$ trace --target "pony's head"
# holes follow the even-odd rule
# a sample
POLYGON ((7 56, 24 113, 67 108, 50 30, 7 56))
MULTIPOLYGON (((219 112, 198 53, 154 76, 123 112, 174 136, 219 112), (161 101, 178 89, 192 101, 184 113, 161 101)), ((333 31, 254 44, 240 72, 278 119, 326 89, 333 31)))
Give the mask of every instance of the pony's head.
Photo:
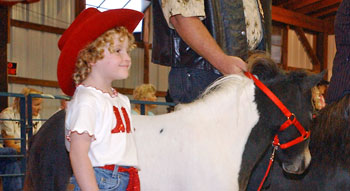
POLYGON ((311 161, 311 157, 308 145, 309 145, 309 140, 307 137, 303 137, 301 133, 303 130, 308 131, 312 120, 311 89, 314 86, 322 79, 324 72, 317 75, 308 75, 302 71, 285 74, 270 60, 262 58, 258 58, 250 68, 253 74, 257 75, 263 82, 281 101, 284 105, 293 115, 288 118, 258 87, 256 91, 256 100, 261 117, 257 125, 269 126, 272 138, 277 135, 280 145, 277 146, 276 156, 285 172, 295 174, 301 174, 306 170, 311 161), (287 128, 281 129, 282 124, 294 120, 294 117, 301 125, 302 130, 298 129, 297 124, 290 124, 287 128))

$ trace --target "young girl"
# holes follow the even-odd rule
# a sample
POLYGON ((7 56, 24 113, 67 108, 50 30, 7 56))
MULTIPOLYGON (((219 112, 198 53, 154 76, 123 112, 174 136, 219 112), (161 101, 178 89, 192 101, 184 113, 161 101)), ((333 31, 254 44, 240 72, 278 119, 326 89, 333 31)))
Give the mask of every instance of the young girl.
POLYGON ((119 190, 139 190, 139 182, 137 172, 137 161, 136 148, 132 134, 129 99, 112 88, 112 81, 127 79, 131 62, 129 52, 133 47, 134 38, 131 33, 142 18, 144 14, 132 10, 122 9, 100 12, 96 9, 90 8, 83 11, 75 20, 62 36, 59 42, 61 53, 58 65, 58 80, 63 92, 70 96, 74 93, 72 100, 68 103, 66 111, 66 147, 69 153, 74 175, 71 182, 75 185, 75 190, 119 190), (74 78, 75 86, 72 84, 74 78))

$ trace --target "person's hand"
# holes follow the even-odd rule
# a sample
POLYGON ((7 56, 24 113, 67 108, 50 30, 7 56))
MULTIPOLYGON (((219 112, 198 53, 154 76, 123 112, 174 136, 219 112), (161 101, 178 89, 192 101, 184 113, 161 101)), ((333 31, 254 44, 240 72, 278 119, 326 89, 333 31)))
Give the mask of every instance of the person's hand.
POLYGON ((247 71, 247 65, 241 58, 234 56, 230 56, 226 55, 222 61, 222 64, 220 64, 221 68, 218 68, 220 72, 224 75, 231 74, 239 74, 245 72, 243 71, 247 71))

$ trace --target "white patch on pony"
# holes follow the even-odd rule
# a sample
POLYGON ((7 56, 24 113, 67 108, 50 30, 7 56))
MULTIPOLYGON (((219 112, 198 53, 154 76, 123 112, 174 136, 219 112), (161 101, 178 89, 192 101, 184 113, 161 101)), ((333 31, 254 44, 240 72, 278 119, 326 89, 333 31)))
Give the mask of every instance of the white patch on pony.
POLYGON ((141 189, 144 191, 188 191, 239 190, 238 181, 238 175, 240 168, 244 148, 251 130, 258 121, 259 118, 256 103, 254 101, 255 87, 253 81, 245 77, 238 75, 230 75, 219 80, 211 87, 216 89, 192 103, 181 105, 178 110, 169 114, 154 116, 139 116, 133 115, 133 126, 136 128, 135 137, 137 145, 140 171, 141 189))

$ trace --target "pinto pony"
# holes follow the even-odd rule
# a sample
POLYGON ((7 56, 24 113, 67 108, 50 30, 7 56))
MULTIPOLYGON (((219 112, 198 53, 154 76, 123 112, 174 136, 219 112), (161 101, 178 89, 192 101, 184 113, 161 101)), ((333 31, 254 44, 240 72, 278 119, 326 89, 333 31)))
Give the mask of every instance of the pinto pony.
MULTIPOLYGON (((310 190, 317 191, 339 191, 350 190, 350 107, 350 95, 346 95, 340 100, 329 105, 322 109, 311 127, 310 148, 312 159, 309 169, 304 173, 300 175, 293 175, 284 173, 280 166, 277 162, 273 167, 267 182, 264 186, 264 190, 269 191, 287 191, 291 190, 306 191, 310 190)), ((257 168, 254 172, 249 184, 249 190, 254 191, 257 187, 256 182, 263 171, 262 168, 257 168)), ((264 165, 261 162, 259 166, 264 165)))
MULTIPOLYGON (((193 103, 181 105, 173 113, 156 116, 133 116, 133 125, 136 130, 135 135, 138 152, 141 186, 141 190, 245 190, 252 170, 266 150, 270 149, 273 140, 276 134, 282 144, 301 136, 299 130, 293 125, 280 132, 280 128, 288 119, 279 109, 260 89, 255 86, 253 81, 245 76, 231 75, 218 80, 208 89, 204 95, 193 103)), ((72 173, 67 152, 64 145, 64 110, 51 117, 33 138, 32 144, 29 150, 27 185, 28 190, 64 190, 72 173), (55 137, 44 137, 52 134, 55 137)), ((293 73, 286 75, 276 70, 273 79, 263 81, 294 115, 307 131, 311 120, 311 88, 320 81, 321 75, 308 76, 304 73, 293 73)), ((307 140, 286 149, 276 151, 286 172, 298 174, 304 172, 310 161, 309 149, 307 140)))

